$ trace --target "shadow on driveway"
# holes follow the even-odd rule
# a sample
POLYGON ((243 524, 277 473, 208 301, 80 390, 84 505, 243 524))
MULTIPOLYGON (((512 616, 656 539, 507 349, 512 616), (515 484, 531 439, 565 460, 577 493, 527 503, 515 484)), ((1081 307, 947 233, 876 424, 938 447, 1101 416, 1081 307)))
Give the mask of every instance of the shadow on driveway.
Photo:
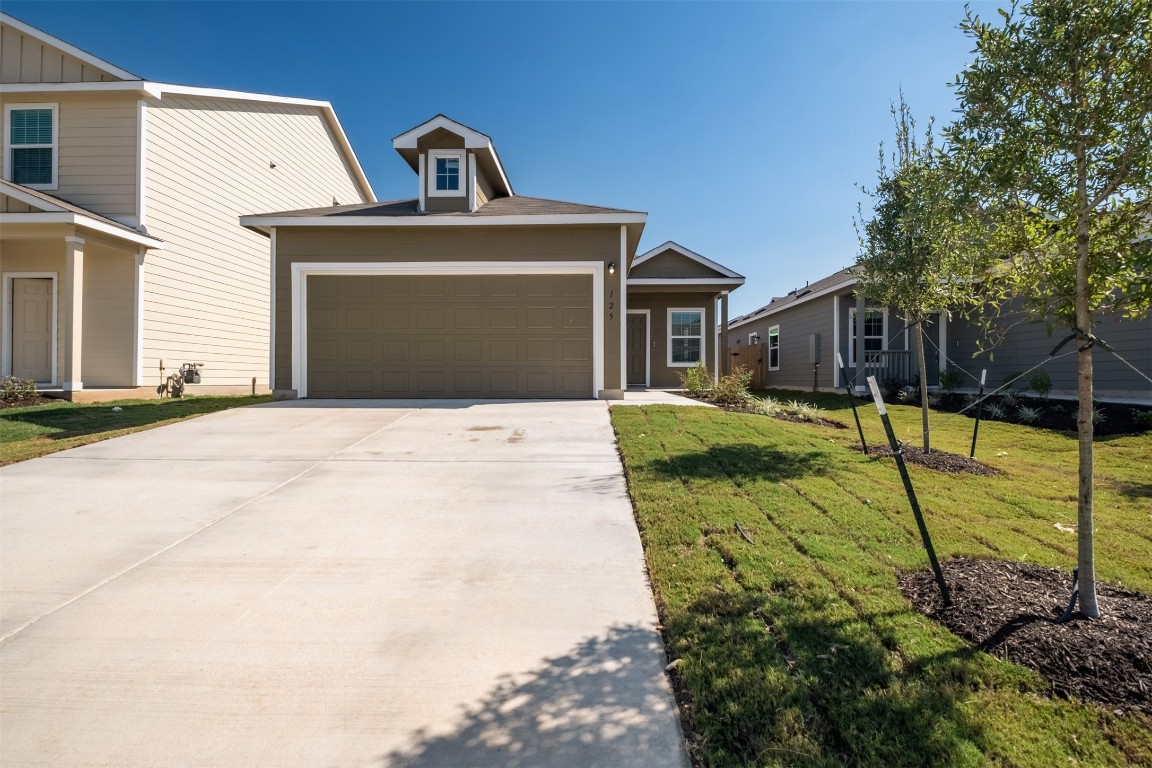
POLYGON ((547 659, 540 668, 529 673, 505 676, 483 702, 464 711, 457 731, 440 737, 417 731, 411 748, 382 755, 379 763, 382 768, 504 768, 566 766, 627 768, 633 766, 678 768, 687 765, 676 713, 657 660, 664 658, 661 640, 655 632, 631 625, 613 628, 605 636, 586 639, 566 654, 547 659))

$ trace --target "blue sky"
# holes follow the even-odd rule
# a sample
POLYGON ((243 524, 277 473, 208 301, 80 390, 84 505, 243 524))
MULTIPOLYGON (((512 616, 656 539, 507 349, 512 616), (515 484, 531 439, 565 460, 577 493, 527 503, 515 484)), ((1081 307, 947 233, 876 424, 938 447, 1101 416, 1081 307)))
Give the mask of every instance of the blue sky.
MULTIPOLYGON (((894 133, 888 107, 902 88, 918 119, 948 122, 956 102, 948 84, 971 58, 971 42, 957 30, 964 3, 905 0, 901 2, 467 2, 5 2, 4 11, 149 80, 331 100, 380 200, 415 196, 415 177, 391 147, 392 137, 441 112, 492 137, 518 194, 645 211, 649 214, 641 251, 670 239, 747 275, 747 284, 730 298, 733 317, 852 263, 859 249, 852 221, 862 197, 856 185, 875 179, 877 145, 894 133)), ((993 18, 997 4, 974 2, 973 9, 993 18)))

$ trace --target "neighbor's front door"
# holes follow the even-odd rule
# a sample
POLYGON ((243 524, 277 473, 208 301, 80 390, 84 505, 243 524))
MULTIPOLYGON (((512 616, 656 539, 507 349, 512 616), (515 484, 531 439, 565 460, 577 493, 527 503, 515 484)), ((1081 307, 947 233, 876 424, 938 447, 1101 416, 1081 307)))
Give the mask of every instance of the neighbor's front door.
POLYGON ((53 281, 49 278, 13 278, 12 286, 12 376, 22 379, 30 379, 38 383, 50 383, 52 379, 52 331, 53 281))
POLYGON ((646 317, 642 314, 629 313, 627 320, 627 386, 647 386, 647 358, 648 346, 646 317))

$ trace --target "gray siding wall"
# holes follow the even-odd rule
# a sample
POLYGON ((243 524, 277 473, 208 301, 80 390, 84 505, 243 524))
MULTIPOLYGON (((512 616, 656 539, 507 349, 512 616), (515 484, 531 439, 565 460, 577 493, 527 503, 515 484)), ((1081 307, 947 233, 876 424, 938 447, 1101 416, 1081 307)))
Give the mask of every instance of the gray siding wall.
POLYGON ((730 344, 747 343, 751 333, 758 333, 767 355, 768 332, 771 327, 780 325, 779 370, 768 370, 765 362, 768 387, 777 388, 812 389, 814 365, 809 361, 809 335, 815 333, 820 334, 819 387, 835 387, 833 337, 833 310, 832 297, 822 297, 780 311, 742 326, 728 333, 730 344))
MULTIPOLYGON (((982 369, 987 369, 988 388, 998 387, 1012 374, 1029 369, 1047 359, 1054 347, 1070 332, 1063 327, 1050 332, 1043 322, 1026 322, 1018 309, 998 324, 1007 334, 994 349, 980 351, 981 342, 988 347, 988 335, 978 324, 956 317, 948 325, 948 356, 954 366, 963 369, 978 378, 982 369)), ((1152 377, 1152 318, 1133 320, 1111 316, 1100 319, 1093 332, 1144 374, 1152 377)), ((1093 356, 1095 392, 1099 397, 1152 399, 1152 384, 1126 366, 1111 353, 1097 347, 1093 356)), ((1077 355, 1071 354, 1055 359, 1044 366, 1052 378, 1053 395, 1075 395, 1077 355)), ((1061 349, 1061 355, 1075 349, 1073 341, 1061 349)), ((974 379, 964 375, 966 386, 976 385, 974 379)), ((1015 386, 1022 389, 1027 387, 1026 378, 1015 386)))

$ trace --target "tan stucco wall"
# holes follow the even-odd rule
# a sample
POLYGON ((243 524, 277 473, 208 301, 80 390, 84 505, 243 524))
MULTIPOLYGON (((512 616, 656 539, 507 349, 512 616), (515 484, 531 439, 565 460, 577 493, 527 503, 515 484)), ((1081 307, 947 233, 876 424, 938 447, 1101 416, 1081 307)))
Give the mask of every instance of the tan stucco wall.
MULTIPOLYGON (((335 262, 368 263, 461 261, 472 262, 514 261, 525 262, 579 261, 620 262, 620 227, 611 225, 583 227, 472 227, 349 229, 325 228, 278 228, 276 238, 275 390, 291 389, 291 265, 295 262, 335 262)), ((622 270, 610 276, 604 269, 604 390, 621 390, 621 332, 623 327, 620 306, 622 270)))

